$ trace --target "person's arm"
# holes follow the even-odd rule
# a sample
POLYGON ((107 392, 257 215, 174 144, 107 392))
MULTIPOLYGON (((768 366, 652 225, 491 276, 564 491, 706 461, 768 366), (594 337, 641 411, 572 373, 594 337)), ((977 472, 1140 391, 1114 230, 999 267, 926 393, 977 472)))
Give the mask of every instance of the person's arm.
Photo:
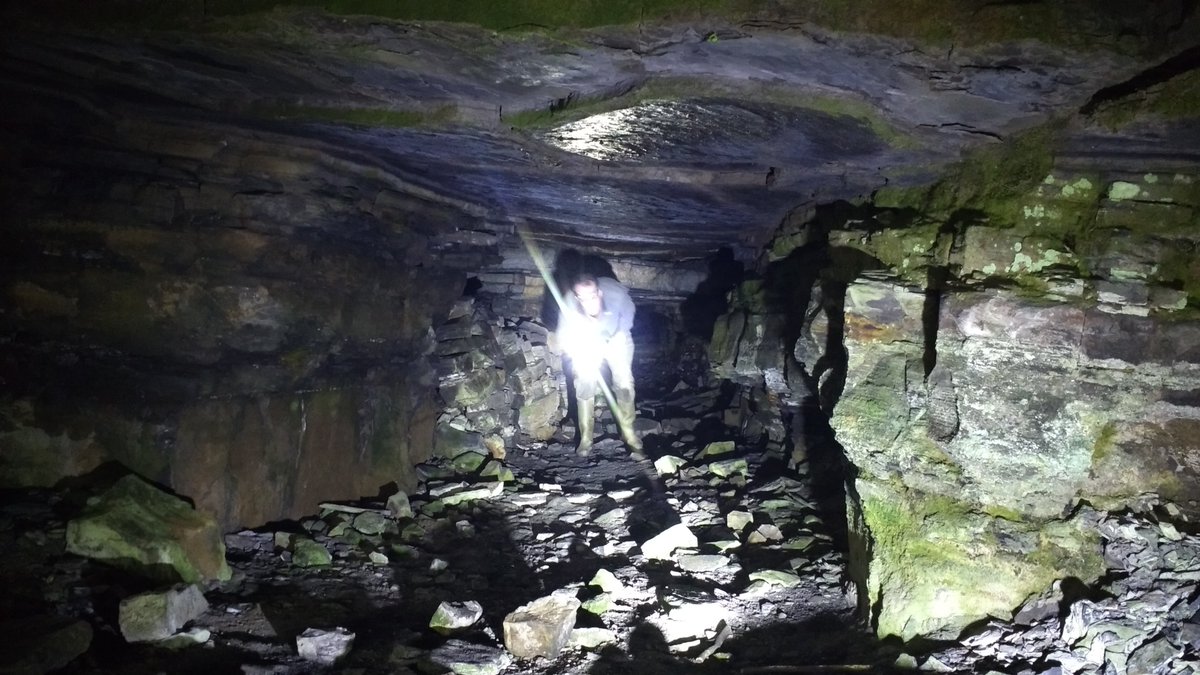
POLYGON ((620 306, 617 331, 618 333, 631 331, 636 311, 636 307, 626 289, 622 294, 622 301, 620 306))

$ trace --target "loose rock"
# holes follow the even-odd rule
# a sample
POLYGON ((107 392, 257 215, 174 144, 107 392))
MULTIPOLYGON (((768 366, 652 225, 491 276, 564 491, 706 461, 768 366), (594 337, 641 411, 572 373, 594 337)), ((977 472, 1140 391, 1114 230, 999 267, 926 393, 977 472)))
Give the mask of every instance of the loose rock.
POLYGON ((670 559, 672 552, 678 548, 695 548, 698 544, 698 540, 688 527, 682 524, 678 524, 671 527, 642 544, 641 548, 643 556, 649 559, 658 559, 663 560, 670 559))
POLYGON ((306 629, 296 639, 298 653, 302 659, 326 665, 331 665, 335 664, 349 653, 355 639, 355 634, 343 628, 339 627, 329 631, 312 628, 306 629))
POLYGON ((119 608, 119 624, 122 635, 129 642, 141 642, 161 640, 171 637, 184 625, 207 611, 208 603, 196 585, 178 587, 164 592, 152 592, 131 596, 121 601, 119 608))
POLYGON ((163 570, 172 570, 170 581, 196 582, 205 579, 229 580, 231 573, 226 563, 224 543, 214 518, 196 511, 187 503, 161 490, 134 475, 127 475, 91 502, 80 517, 67 523, 67 550, 78 555, 97 559, 155 579, 164 578, 163 570))
POLYGON ((392 518, 397 519, 410 518, 414 515, 408 495, 402 491, 394 494, 387 499, 386 506, 388 511, 392 518))
POLYGON ((447 669, 456 675, 496 675, 511 664, 513 658, 501 649, 458 640, 451 640, 429 653, 427 660, 432 665, 447 669))
POLYGON ((537 656, 554 657, 564 647, 570 638, 576 615, 581 603, 574 597, 564 594, 555 594, 534 601, 517 609, 506 617, 503 624, 504 645, 514 655, 521 658, 537 656))
POLYGON ((616 634, 611 630, 604 628, 585 627, 572 630, 568 645, 593 650, 606 645, 615 643, 618 640, 616 634))
POLYGON ((435 612, 429 623, 430 627, 441 633, 446 634, 472 626, 482 617, 482 607, 478 602, 472 601, 462 602, 442 602, 435 612))
POLYGON ((383 533, 389 525, 388 520, 382 514, 372 511, 366 511, 356 516, 352 522, 352 526, 358 531, 367 535, 375 535, 383 533))
POLYGON ((658 475, 669 475, 677 473, 680 467, 687 463, 685 459, 671 455, 665 455, 658 458, 653 462, 658 475))
POLYGON ((606 569, 600 568, 589 582, 589 585, 598 586, 603 592, 617 592, 623 589, 624 585, 613 573, 606 569))
POLYGON ((299 567, 321 567, 330 565, 332 561, 332 556, 326 548, 314 540, 304 537, 296 537, 293 542, 293 564, 299 567))
POLYGON ((718 555, 679 555, 677 563, 681 569, 690 572, 711 572, 725 567, 730 564, 730 560, 726 556, 718 555))
POLYGON ((754 519, 751 513, 744 511, 732 511, 727 514, 726 519, 727 526, 735 532, 739 532, 747 526, 752 523, 754 519))

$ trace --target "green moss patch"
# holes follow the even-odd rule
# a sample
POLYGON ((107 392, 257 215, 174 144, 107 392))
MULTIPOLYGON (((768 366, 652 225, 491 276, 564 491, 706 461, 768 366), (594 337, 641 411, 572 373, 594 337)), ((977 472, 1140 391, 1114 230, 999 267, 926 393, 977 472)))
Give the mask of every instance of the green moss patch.
MULTIPOLYGON (((843 0, 760 3, 749 0, 539 0, 428 2, 421 0, 293 0, 283 3, 268 0, 166 0, 162 2, 109 1, 56 3, 37 13, 76 24, 104 23, 143 26, 179 26, 223 16, 262 12, 279 6, 321 9, 340 15, 363 15, 415 21, 442 21, 468 23, 499 30, 529 30, 641 24, 674 20, 717 20, 815 24, 833 30, 888 35, 936 45, 974 45, 1030 39, 1078 49, 1098 48, 1141 51, 1161 49, 1165 44, 1149 31, 1140 30, 1139 10, 1110 11, 1107 7, 1056 3, 979 4, 929 0, 899 3, 888 0, 843 0)), ((719 41, 719 33, 712 30, 704 39, 719 41)))
POLYGON ((714 12, 736 12, 743 3, 720 0, 514 0, 507 2, 494 2, 487 0, 463 0, 447 3, 432 3, 421 0, 333 0, 318 3, 334 13, 376 15, 415 20, 431 20, 470 23, 496 29, 543 27, 584 27, 633 23, 639 21, 714 12))
POLYGON ((457 110, 452 106, 445 106, 431 110, 404 110, 381 108, 342 108, 290 105, 281 105, 260 108, 252 112, 259 116, 282 120, 357 125, 362 126, 403 128, 443 124, 454 119, 457 110))
POLYGON ((1002 143, 982 148, 970 154, 961 162, 948 170, 943 178, 930 187, 902 188, 884 188, 875 194, 876 206, 895 208, 911 208, 945 221, 960 220, 974 212, 989 218, 993 224, 1011 226, 1021 222, 1024 216, 1024 202, 1052 170, 1058 124, 1048 124, 1013 137, 1002 143))
POLYGON ((336 15, 381 17, 411 21, 440 21, 466 23, 499 30, 529 30, 565 27, 586 27, 627 24, 655 20, 691 18, 712 15, 742 18, 753 4, 747 0, 512 0, 504 3, 485 0, 461 0, 454 2, 426 2, 422 0, 293 0, 286 2, 271 0, 167 0, 163 2, 118 1, 109 3, 81 3, 76 12, 64 13, 64 18, 74 23, 103 24, 158 28, 188 26, 216 17, 246 15, 265 12, 280 7, 319 9, 336 15))
POLYGON ((1115 423, 1110 421, 1104 424, 1097 433, 1093 446, 1092 459, 1093 465, 1103 461, 1105 458, 1109 457, 1115 448, 1115 441, 1117 432, 1115 423))
POLYGON ((910 639, 918 636, 953 637, 965 626, 987 616, 1006 617, 1030 595, 1044 591, 1054 580, 1068 575, 1094 580, 1104 569, 1095 534, 1059 520, 1046 523, 1019 522, 1010 512, 996 518, 949 497, 894 490, 884 485, 858 482, 863 520, 872 543, 868 586, 878 635, 910 639))
POLYGON ((909 227, 888 229, 872 232, 858 240, 857 246, 852 240, 844 243, 871 255, 898 272, 903 278, 909 278, 924 283, 929 264, 938 264, 934 259, 937 247, 940 226, 936 222, 909 227))
POLYGON ((121 479, 89 505, 82 515, 67 525, 67 551, 157 579, 192 583, 206 579, 229 580, 231 573, 224 557, 224 544, 216 523, 211 516, 197 512, 187 502, 164 492, 131 474, 121 479))
POLYGON ((1200 70, 1190 70, 1162 83, 1118 100, 1107 103, 1101 106, 1093 113, 1092 118, 1096 123, 1111 129, 1120 129, 1141 116, 1149 114, 1168 119, 1178 119, 1195 118, 1200 115, 1200 70))

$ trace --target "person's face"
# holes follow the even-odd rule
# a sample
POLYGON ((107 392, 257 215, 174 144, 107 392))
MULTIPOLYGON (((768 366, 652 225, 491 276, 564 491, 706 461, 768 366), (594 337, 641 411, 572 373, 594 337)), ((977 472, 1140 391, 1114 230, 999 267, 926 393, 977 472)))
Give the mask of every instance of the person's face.
POLYGON ((584 314, 591 317, 597 317, 601 313, 602 305, 602 294, 597 285, 585 283, 574 285, 573 290, 574 294, 577 299, 584 314))

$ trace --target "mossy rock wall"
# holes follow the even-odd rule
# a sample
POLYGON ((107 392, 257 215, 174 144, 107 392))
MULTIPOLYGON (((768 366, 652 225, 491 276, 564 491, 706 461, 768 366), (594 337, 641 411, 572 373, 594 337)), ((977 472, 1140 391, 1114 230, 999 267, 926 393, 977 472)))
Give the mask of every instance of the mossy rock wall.
MULTIPOLYGON (((838 441, 855 469, 850 502, 852 575, 860 582, 860 601, 881 635, 951 637, 978 618, 1009 616, 1024 600, 1065 575, 1089 581, 1102 571, 1086 522, 1063 518, 1083 505, 1116 510, 1151 492, 1191 510, 1200 487, 1197 383, 1200 379, 1197 249, 1200 245, 1200 167, 1114 155, 1080 159, 1079 129, 1057 124, 978 152, 928 187, 880 190, 872 202, 846 206, 845 222, 786 223, 768 259, 786 260, 799 231, 804 248, 823 237, 831 252, 854 251, 873 263, 847 278, 835 255, 817 283, 826 295, 807 309, 795 351, 802 367, 841 362, 842 390, 826 398, 838 441)), ((1109 149, 1130 142, 1111 134, 1109 149)))
POLYGON ((1104 570, 1098 535, 1082 521, 1008 519, 972 509, 971 503, 915 491, 893 484, 869 479, 856 481, 857 502, 850 505, 856 527, 851 534, 852 568, 866 558, 866 607, 879 636, 954 638, 961 629, 987 616, 1011 620, 1013 610, 1031 596, 1044 591, 1055 579, 1070 576, 1093 582, 1104 570))
POLYGON ((1198 456, 1194 432, 1200 402, 1187 399, 1200 371, 1200 357, 1190 345, 1200 344, 1200 323, 1169 322, 1023 298, 1016 292, 987 291, 928 296, 899 283, 867 278, 850 285, 845 300, 846 387, 830 419, 839 441, 856 469, 860 516, 854 564, 881 634, 950 636, 982 616, 1002 616, 1064 574, 1086 579, 1096 576, 1086 537, 1063 534, 1062 554, 1046 555, 1042 565, 1008 562, 995 543, 1010 536, 980 541, 978 532, 1002 526, 1033 532, 1062 528, 1061 514, 1072 512, 1080 502, 1115 510, 1149 491, 1180 502, 1200 491, 1200 473, 1190 469, 1198 456), (960 551, 939 564, 915 564, 934 529, 941 551, 960 551), (936 302, 938 324, 920 321, 928 302, 936 302), (901 537, 889 523, 893 516, 906 518, 901 537), (929 344, 925 330, 936 330, 936 340, 929 344), (927 370, 933 348, 937 364, 927 370), (1004 583, 980 583, 993 576, 1004 583))

